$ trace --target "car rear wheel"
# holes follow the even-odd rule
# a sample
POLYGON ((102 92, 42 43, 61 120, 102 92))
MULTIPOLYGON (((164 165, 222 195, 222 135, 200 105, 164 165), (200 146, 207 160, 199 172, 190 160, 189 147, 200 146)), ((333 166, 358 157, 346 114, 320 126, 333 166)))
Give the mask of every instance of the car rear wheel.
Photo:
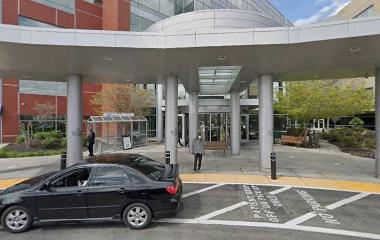
POLYGON ((20 233, 26 231, 31 227, 32 223, 32 217, 28 209, 25 208, 20 206, 12 206, 4 211, 1 218, 1 222, 5 230, 6 230, 12 233, 20 233))
POLYGON ((124 211, 123 216, 123 220, 126 225, 133 229, 141 229, 145 228, 151 223, 152 219, 152 213, 150 209, 146 204, 140 203, 136 203, 129 205, 124 211))

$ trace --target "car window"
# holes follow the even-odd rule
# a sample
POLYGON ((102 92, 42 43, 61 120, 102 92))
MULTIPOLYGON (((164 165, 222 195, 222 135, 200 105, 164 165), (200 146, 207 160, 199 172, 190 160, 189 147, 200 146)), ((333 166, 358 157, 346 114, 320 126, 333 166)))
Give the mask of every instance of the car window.
POLYGON ((89 168, 79 168, 81 169, 76 169, 68 172, 50 181, 49 186, 54 188, 71 187, 80 187, 88 185, 88 181, 90 174, 91 169, 89 168))
POLYGON ((164 176, 165 172, 165 165, 161 163, 152 160, 143 156, 139 156, 128 166, 137 170, 150 178, 154 180, 158 180, 162 178, 164 176))
POLYGON ((130 182, 128 175, 126 174, 124 170, 118 167, 97 167, 95 171, 95 173, 90 185, 93 186, 106 186, 123 185, 130 182))

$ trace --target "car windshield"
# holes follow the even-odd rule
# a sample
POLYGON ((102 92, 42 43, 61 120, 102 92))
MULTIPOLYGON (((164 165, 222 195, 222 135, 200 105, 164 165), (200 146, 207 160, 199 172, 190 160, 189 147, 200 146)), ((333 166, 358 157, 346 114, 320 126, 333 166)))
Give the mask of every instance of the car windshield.
POLYGON ((155 161, 143 156, 139 156, 133 160, 129 165, 129 167, 133 168, 139 171, 150 178, 154 180, 158 180, 162 179, 165 173, 165 165, 161 163, 155 161))
POLYGON ((40 182, 45 179, 46 179, 53 174, 57 172, 49 172, 42 175, 37 176, 26 180, 10 187, 4 190, 2 193, 9 193, 18 191, 25 190, 32 187, 40 182))

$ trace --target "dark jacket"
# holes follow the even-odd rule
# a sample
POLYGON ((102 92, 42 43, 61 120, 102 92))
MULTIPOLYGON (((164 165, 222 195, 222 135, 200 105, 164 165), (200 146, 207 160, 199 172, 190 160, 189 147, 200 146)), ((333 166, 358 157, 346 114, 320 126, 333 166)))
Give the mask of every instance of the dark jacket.
POLYGON ((95 142, 95 136, 96 138, 94 131, 90 131, 90 132, 87 137, 88 143, 88 144, 92 144, 92 146, 95 142))

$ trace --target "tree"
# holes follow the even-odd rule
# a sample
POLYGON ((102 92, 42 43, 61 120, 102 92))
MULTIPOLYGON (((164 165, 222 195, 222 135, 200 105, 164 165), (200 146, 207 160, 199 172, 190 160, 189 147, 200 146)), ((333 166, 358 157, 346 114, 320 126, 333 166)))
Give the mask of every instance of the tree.
POLYGON ((133 113, 139 116, 145 116, 149 114, 149 109, 153 104, 152 94, 148 90, 142 89, 132 84, 111 84, 106 86, 103 90, 95 95, 91 101, 91 103, 95 108, 98 113, 101 114, 104 112, 133 113))
POLYGON ((55 113, 55 105, 53 101, 47 101, 49 102, 40 103, 36 103, 34 107, 33 106, 34 111, 38 114, 35 116, 34 115, 34 120, 35 120, 39 121, 42 125, 43 132, 45 129, 45 125, 47 122, 47 120, 51 120, 53 117, 55 113))
POLYGON ((275 93, 278 100, 275 104, 275 108, 278 112, 286 114, 291 117, 298 120, 302 125, 304 129, 303 134, 305 136, 309 123, 314 119, 318 119, 337 118, 343 116, 352 116, 364 113, 373 110, 374 106, 374 99, 373 94, 362 87, 358 88, 354 88, 350 85, 342 86, 336 86, 332 80, 326 80, 322 81, 289 82, 286 84, 285 91, 275 93))

